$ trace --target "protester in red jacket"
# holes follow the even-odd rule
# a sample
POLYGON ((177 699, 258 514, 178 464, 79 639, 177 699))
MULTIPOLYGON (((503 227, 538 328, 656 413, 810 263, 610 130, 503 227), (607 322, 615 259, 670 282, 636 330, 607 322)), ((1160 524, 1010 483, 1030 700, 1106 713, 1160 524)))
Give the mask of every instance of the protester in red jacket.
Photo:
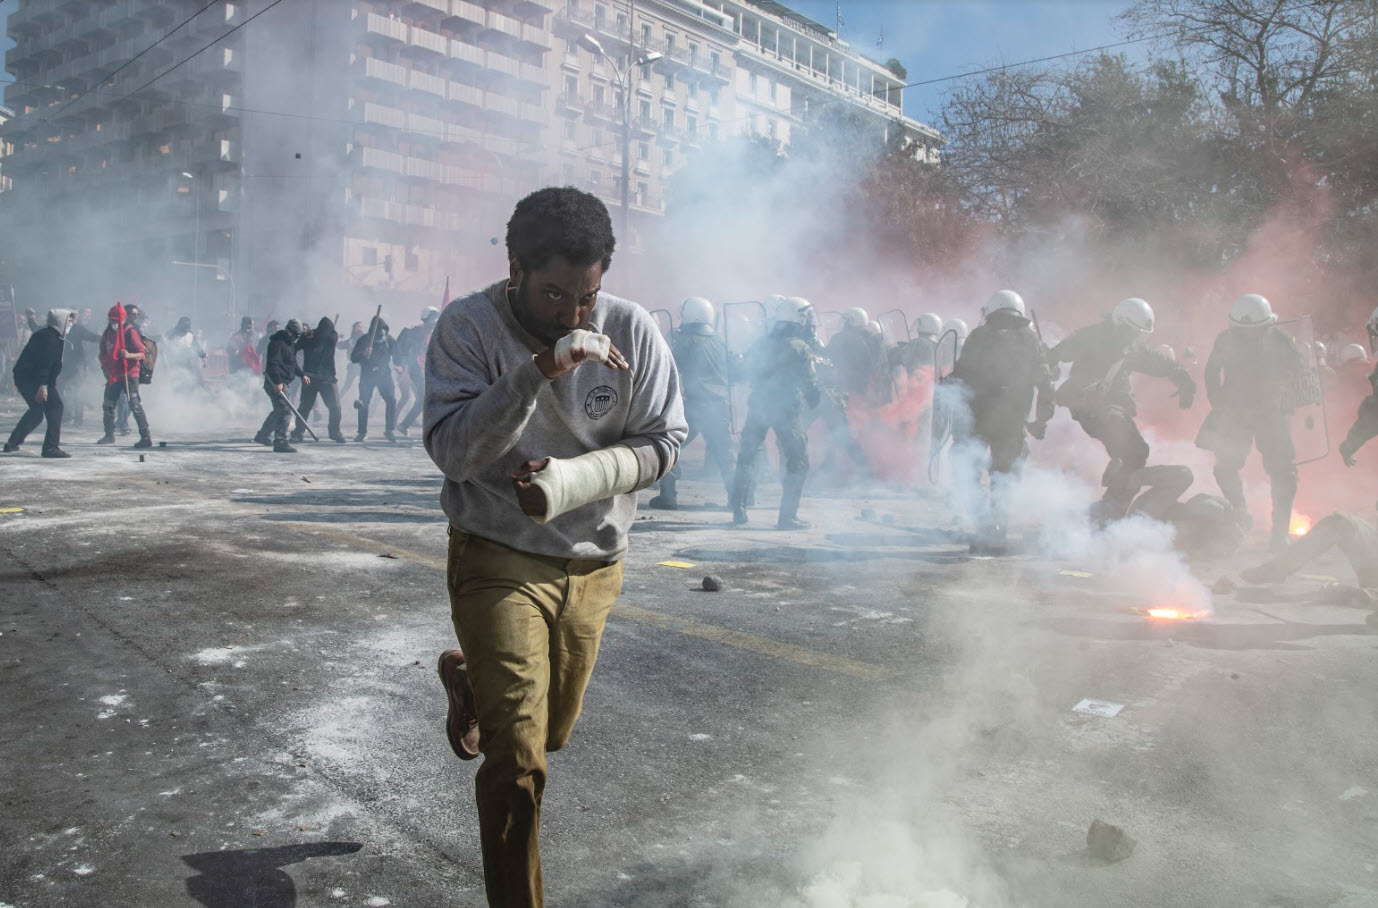
POLYGON ((140 364, 145 356, 145 348, 138 332, 133 325, 126 322, 126 311, 118 301, 108 312, 109 324, 101 339, 100 350, 100 362, 107 381, 103 401, 104 435, 96 444, 114 444, 115 411, 121 396, 126 394, 128 406, 140 433, 140 440, 133 447, 137 449, 147 449, 153 446, 148 423, 139 395, 140 364))

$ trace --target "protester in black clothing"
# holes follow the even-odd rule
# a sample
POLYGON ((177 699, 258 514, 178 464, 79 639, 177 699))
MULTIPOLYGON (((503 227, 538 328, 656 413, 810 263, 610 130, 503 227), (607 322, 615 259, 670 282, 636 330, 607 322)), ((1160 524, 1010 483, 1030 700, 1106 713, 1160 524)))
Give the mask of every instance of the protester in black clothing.
POLYGON ((12 373, 15 385, 29 408, 20 419, 3 448, 5 453, 16 451, 34 428, 44 420, 48 420, 41 456, 51 458, 66 458, 71 456, 59 448, 63 405, 57 386, 57 379, 62 367, 65 344, 64 334, 74 320, 74 313, 65 309, 53 309, 48 312, 46 326, 33 332, 16 362, 12 373))
MULTIPOLYGON (((351 333, 349 337, 338 342, 337 349, 352 351, 358 340, 366 334, 363 323, 356 321, 351 328, 351 333)), ((347 364, 344 384, 338 393, 341 398, 350 391, 358 381, 360 373, 360 366, 352 361, 347 364)))
POLYGON ((369 405, 375 389, 385 404, 385 428, 384 437, 389 441, 395 441, 394 429, 396 424, 396 400, 393 379, 393 369, 401 372, 401 366, 393 366, 394 352, 394 341, 388 334, 388 325, 379 317, 375 317, 369 331, 358 339, 351 354, 351 361, 360 365, 361 371, 359 398, 355 403, 358 414, 358 432, 354 441, 361 442, 367 437, 369 405))
POLYGON ((346 441, 341 430, 341 412, 336 389, 336 348, 338 337, 333 320, 324 316, 314 331, 308 331, 296 341, 295 348, 303 353, 302 371, 305 377, 301 394, 300 414, 290 438, 293 443, 302 441, 306 428, 304 420, 309 419, 318 394, 328 411, 328 432, 331 439, 339 444, 346 441))
POLYGON ((300 376, 308 387, 311 383, 310 377, 305 377, 295 358, 295 345, 303 329, 298 319, 289 319, 286 326, 272 335, 265 350, 264 371, 264 390, 272 403, 273 411, 265 420, 254 441, 264 445, 272 444, 276 453, 296 453, 296 449, 288 443, 288 426, 291 410, 286 394, 287 385, 295 378, 300 376))
POLYGON ((410 428, 422 414, 424 402, 424 372, 423 363, 433 330, 441 311, 436 307, 427 307, 422 313, 420 325, 405 328, 398 337, 395 344, 395 363, 405 369, 415 396, 415 402, 399 423, 398 430, 406 437, 410 428))

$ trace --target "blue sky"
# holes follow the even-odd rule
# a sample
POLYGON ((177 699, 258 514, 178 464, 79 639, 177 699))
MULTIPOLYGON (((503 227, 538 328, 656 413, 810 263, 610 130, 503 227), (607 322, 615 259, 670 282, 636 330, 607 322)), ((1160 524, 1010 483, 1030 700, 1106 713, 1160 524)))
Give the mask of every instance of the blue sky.
MULTIPOLYGON (((993 65, 1016 62, 1125 40, 1115 17, 1132 4, 1123 0, 840 0, 844 23, 842 37, 860 52, 883 60, 895 56, 906 66, 910 82, 958 74, 993 65), (875 43, 883 28, 884 48, 879 50, 875 43)), ((905 114, 933 124, 945 94, 954 82, 905 90, 905 114)), ((838 0, 783 0, 787 5, 831 28, 835 25, 838 0)))
MULTIPOLYGON (((844 19, 843 37, 857 49, 872 56, 897 57, 907 67, 910 82, 956 74, 991 65, 1014 62, 1123 40, 1114 17, 1130 4, 1124 0, 840 0, 844 19), (885 38, 884 50, 878 50, 875 42, 883 27, 885 38)), ((932 123, 951 83, 908 89, 905 101, 907 115, 932 123)), ((802 13, 832 28, 836 18, 837 0, 783 0, 802 13)), ((0 36, 9 9, 16 5, 16 0, 0 0, 0 36)), ((7 38, 0 37, 0 52, 11 44, 7 38)))

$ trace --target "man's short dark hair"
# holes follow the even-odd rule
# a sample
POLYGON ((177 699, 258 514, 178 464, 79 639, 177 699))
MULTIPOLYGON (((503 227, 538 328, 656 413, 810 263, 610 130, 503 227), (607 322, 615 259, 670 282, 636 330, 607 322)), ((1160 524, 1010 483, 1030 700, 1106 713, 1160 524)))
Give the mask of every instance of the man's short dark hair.
POLYGON ((605 270, 610 267, 615 240, 608 210, 600 198, 573 187, 548 187, 536 191, 519 201, 507 226, 506 243, 509 256, 526 272, 544 267, 556 255, 562 256, 574 265, 587 267, 600 262, 605 270))

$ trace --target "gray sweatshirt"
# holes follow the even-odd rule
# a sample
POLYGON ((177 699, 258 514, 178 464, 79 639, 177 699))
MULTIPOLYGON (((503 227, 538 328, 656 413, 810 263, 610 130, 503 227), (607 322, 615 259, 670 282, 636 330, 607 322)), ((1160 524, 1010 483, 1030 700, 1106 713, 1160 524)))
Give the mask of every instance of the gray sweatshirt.
POLYGON ((638 456, 642 489, 652 484, 674 465, 687 434, 678 375, 669 349, 649 314, 637 304, 601 292, 584 329, 608 335, 630 364, 629 371, 617 371, 590 362, 550 381, 535 364, 534 356, 546 347, 520 327, 507 302, 505 280, 451 303, 441 315, 427 350, 424 419, 425 447, 447 478, 440 499, 454 528, 526 552, 563 558, 619 560, 627 549, 627 533, 635 515, 635 492, 588 504, 540 525, 520 511, 511 475, 524 461, 548 457, 568 458, 618 444, 627 444, 638 456))

